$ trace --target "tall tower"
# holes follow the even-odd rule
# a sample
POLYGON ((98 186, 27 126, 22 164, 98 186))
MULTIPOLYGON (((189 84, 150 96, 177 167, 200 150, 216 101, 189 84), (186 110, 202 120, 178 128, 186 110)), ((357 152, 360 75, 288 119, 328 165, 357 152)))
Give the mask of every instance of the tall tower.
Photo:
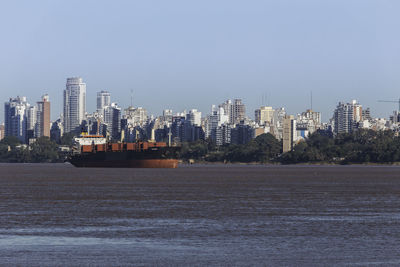
POLYGON ((97 93, 97 110, 100 114, 102 112, 104 107, 112 105, 111 104, 111 96, 109 92, 105 91, 102 91, 97 93))
POLYGON ((357 123, 363 120, 362 113, 362 105, 358 104, 356 100, 351 101, 353 102, 347 104, 340 102, 339 103, 334 112, 334 134, 345 133, 349 133, 353 131, 357 127, 357 123))
POLYGON ((27 102, 26 97, 18 97, 16 98, 10 98, 9 102, 5 102, 5 136, 14 136, 18 138, 22 142, 26 142, 26 134, 27 118, 26 114, 30 106, 27 102))
POLYGON ((234 99, 233 106, 233 123, 237 124, 241 121, 245 119, 245 105, 243 104, 241 99, 234 99))
POLYGON ((45 136, 50 137, 50 104, 49 97, 47 94, 43 96, 41 101, 37 102, 37 118, 36 129, 35 133, 36 137, 40 137, 45 136))
POLYGON ((293 115, 288 116, 287 114, 283 120, 283 153, 293 150, 295 139, 296 141, 296 120, 295 120, 293 115))
POLYGON ((86 85, 80 77, 75 77, 73 78, 67 78, 66 88, 64 91, 64 111, 63 115, 64 121, 64 132, 66 133, 79 130, 78 128, 85 117, 86 109, 86 85))
POLYGON ((104 122, 107 126, 107 130, 111 136, 113 140, 118 140, 121 129, 121 108, 115 103, 111 103, 111 105, 109 106, 104 107, 103 112, 104 110, 104 122))

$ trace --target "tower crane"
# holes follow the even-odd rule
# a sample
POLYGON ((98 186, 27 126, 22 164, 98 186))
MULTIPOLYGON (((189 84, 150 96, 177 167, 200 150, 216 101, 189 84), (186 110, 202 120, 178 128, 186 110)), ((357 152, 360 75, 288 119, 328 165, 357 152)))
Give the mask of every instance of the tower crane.
POLYGON ((395 101, 394 100, 390 101, 392 100, 378 100, 378 102, 385 102, 394 103, 398 103, 399 107, 398 110, 400 113, 400 99, 395 101))

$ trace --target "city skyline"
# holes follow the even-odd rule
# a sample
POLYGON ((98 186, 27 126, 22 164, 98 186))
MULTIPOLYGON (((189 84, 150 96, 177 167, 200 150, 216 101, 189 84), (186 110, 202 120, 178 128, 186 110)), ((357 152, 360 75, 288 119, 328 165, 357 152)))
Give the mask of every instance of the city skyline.
MULTIPOLYGON (((176 115, 186 111, 197 110, 202 114, 201 118, 206 118, 208 114, 213 114, 213 109, 217 103, 224 101, 238 100, 246 106, 244 109, 244 116, 252 120, 257 121, 257 112, 259 112, 265 108, 284 108, 287 114, 298 115, 307 110, 318 111, 322 116, 321 122, 328 123, 331 119, 335 120, 335 112, 337 103, 348 103, 356 101, 361 103, 358 99, 342 99, 335 103, 335 104, 332 108, 330 113, 324 115, 321 111, 310 107, 315 106, 314 100, 312 100, 312 95, 309 95, 309 106, 304 108, 303 110, 299 110, 292 113, 288 111, 292 109, 288 106, 275 106, 271 104, 263 98, 260 104, 254 109, 249 109, 247 103, 244 102, 242 98, 235 97, 227 99, 222 99, 214 100, 213 102, 207 110, 203 111, 196 107, 200 106, 202 105, 190 106, 182 110, 176 110, 167 105, 158 108, 162 111, 156 114, 148 111, 148 116, 162 116, 165 110, 171 110, 173 115, 176 115)), ((131 106, 132 102, 126 106, 122 106, 118 100, 113 98, 113 96, 111 92, 107 90, 102 90, 95 92, 93 99, 87 99, 86 95, 86 83, 84 82, 82 77, 72 77, 67 79, 67 87, 69 80, 79 80, 84 86, 85 92, 85 106, 83 112, 79 118, 79 121, 82 121, 82 118, 88 115, 98 112, 102 113, 101 109, 106 106, 110 106, 117 105, 123 109, 132 107, 148 109, 144 106, 136 105, 131 106), (88 101, 96 104, 93 105, 87 105, 88 101), (92 109, 88 110, 88 106, 92 106, 92 109)), ((395 107, 384 117, 374 116, 376 111, 375 106, 370 107, 362 103, 362 107, 370 109, 368 112, 372 112, 371 116, 378 118, 390 119, 394 111, 399 111, 400 99, 398 100, 393 99, 390 101, 381 101, 383 102, 393 102, 388 105, 395 107)), ((65 112, 61 106, 62 114, 54 114, 52 105, 52 112, 50 113, 51 121, 53 122, 61 118, 65 112)), ((10 95, 7 100, 14 98, 24 98, 29 104, 30 101, 26 95, 10 95)), ((4 115, 0 120, 0 124, 4 124, 4 115)), ((41 100, 45 94, 48 98, 48 93, 42 93, 41 100)), ((67 89, 63 89, 64 94, 67 89)), ((4 101, 3 103, 8 103, 8 101, 4 101)), ((377 101, 378 105, 380 101, 377 101)))
MULTIPOLYGON (((400 22, 396 11, 400 8, 399 1, 333 1, 326 3, 314 0, 299 1, 254 1, 250 4, 238 1, 204 1, 197 3, 188 3, 180 1, 157 1, 149 3, 129 1, 120 1, 113 3, 102 1, 77 1, 59 2, 41 1, 20 3, 6 2, 2 7, 3 13, 0 19, 0 28, 8 40, 0 44, 2 64, 0 68, 3 77, 0 81, 0 99, 7 100, 9 96, 23 95, 30 99, 37 99, 44 91, 51 96, 53 103, 52 121, 62 112, 62 92, 66 77, 82 76, 88 85, 88 99, 95 99, 96 92, 106 90, 113 94, 119 105, 125 107, 130 105, 130 96, 133 89, 134 105, 145 107, 151 114, 161 114, 163 108, 182 110, 194 107, 206 114, 217 100, 241 98, 249 110, 254 110, 260 106, 265 95, 267 104, 274 107, 286 106, 289 113, 294 114, 310 107, 309 94, 313 91, 314 109, 322 112, 324 122, 339 101, 355 99, 372 108, 373 116, 385 117, 398 107, 394 104, 377 102, 377 100, 395 100, 399 98, 400 78, 397 74, 400 60, 400 39, 396 33, 400 22)), ((92 100, 87 102, 89 110, 94 110, 97 104, 92 100)), ((0 119, 5 116, 0 110, 0 119)))

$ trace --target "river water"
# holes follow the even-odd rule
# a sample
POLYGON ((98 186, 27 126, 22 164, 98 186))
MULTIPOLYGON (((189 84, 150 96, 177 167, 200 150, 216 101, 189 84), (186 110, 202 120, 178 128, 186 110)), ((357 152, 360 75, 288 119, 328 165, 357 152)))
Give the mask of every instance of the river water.
POLYGON ((273 166, 207 165, 181 166, 177 169, 79 169, 67 164, 0 164, 0 265, 56 266, 132 266, 202 266, 206 265, 231 266, 268 266, 321 265, 357 266, 374 265, 400 265, 400 167, 384 166, 273 166))

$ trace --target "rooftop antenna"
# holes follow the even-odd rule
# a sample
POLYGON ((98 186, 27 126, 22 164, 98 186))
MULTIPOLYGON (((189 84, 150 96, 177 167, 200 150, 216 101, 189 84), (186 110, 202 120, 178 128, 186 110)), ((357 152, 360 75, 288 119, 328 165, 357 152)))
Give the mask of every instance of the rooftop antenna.
POLYGON ((313 99, 312 90, 310 96, 311 94, 311 110, 313 110, 313 99))

